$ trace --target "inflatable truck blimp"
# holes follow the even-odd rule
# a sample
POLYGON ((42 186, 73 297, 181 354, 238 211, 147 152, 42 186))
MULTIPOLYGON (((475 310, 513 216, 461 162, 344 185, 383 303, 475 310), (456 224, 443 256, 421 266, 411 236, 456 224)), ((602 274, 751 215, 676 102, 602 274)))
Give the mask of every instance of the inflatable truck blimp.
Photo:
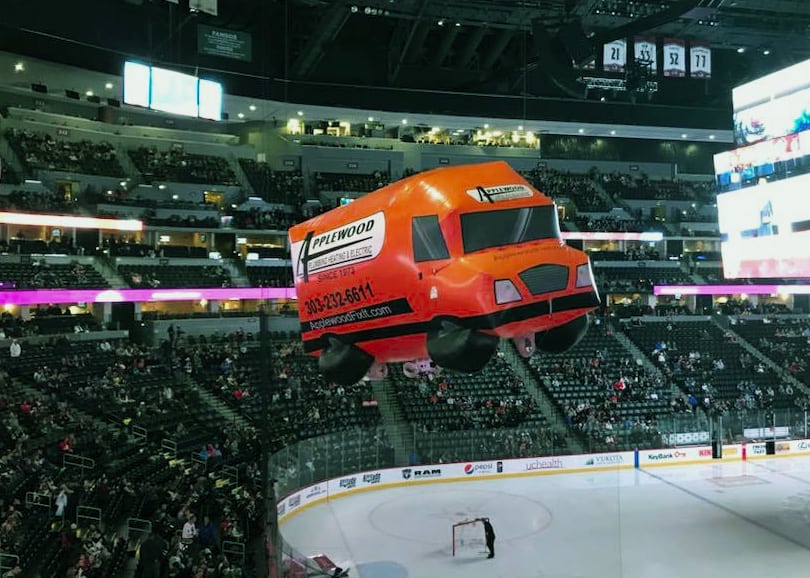
POLYGON ((289 234, 304 351, 319 357, 319 368, 325 378, 344 385, 387 376, 387 363, 403 362, 407 376, 444 369, 470 373, 480 371, 495 352, 500 339, 512 339, 521 355, 530 356, 536 350, 561 353, 576 344, 588 328, 588 314, 600 304, 587 254, 566 245, 561 239, 556 207, 551 199, 536 190, 504 161, 436 169, 408 177, 291 228, 289 234))

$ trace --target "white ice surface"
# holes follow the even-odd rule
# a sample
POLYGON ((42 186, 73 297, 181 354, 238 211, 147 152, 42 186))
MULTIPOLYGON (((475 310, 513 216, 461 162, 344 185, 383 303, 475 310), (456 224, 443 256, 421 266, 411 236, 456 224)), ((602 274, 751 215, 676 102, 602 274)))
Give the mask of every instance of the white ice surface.
POLYGON ((433 484, 368 492, 333 500, 301 512, 284 523, 281 529, 286 540, 305 554, 324 553, 337 563, 350 563, 352 578, 530 578, 805 578, 810 576, 810 458, 795 457, 743 462, 715 462, 705 465, 662 467, 581 474, 566 474, 470 482, 433 484), (496 557, 490 561, 484 555, 451 557, 452 523, 477 516, 490 516, 496 533, 496 557))

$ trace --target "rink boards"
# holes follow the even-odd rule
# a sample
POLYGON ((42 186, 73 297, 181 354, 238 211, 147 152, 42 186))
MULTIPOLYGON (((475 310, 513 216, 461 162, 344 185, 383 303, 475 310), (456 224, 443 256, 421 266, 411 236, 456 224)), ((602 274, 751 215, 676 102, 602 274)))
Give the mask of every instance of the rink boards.
POLYGON ((768 452, 768 442, 723 445, 721 458, 714 458, 712 446, 700 446, 607 453, 540 457, 412 466, 376 470, 341 476, 302 488, 287 495, 277 502, 278 519, 282 523, 296 514, 320 503, 362 492, 425 484, 452 483, 544 475, 567 474, 625 469, 691 465, 710 462, 717 460, 732 461, 810 455, 810 440, 771 441, 773 454, 768 452))

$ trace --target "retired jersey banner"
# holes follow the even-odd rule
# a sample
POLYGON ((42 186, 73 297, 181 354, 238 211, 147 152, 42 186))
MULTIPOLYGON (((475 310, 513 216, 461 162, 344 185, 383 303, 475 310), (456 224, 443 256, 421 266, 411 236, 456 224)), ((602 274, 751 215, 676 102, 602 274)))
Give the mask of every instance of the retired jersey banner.
POLYGON ((682 39, 667 38, 664 40, 663 53, 663 70, 664 76, 671 77, 684 77, 686 74, 686 63, 685 44, 682 39))
POLYGON ((691 76, 695 78, 711 78, 712 68, 711 50, 707 43, 702 43, 696 42, 691 44, 690 65, 691 76))
POLYGON ((622 72, 625 68, 627 60, 626 50, 627 50, 625 39, 621 39, 610 42, 604 45, 603 54, 603 70, 611 72, 622 72))
POLYGON ((637 37, 635 40, 634 52, 635 60, 645 66, 649 66, 650 73, 657 74, 657 47, 654 39, 637 37))

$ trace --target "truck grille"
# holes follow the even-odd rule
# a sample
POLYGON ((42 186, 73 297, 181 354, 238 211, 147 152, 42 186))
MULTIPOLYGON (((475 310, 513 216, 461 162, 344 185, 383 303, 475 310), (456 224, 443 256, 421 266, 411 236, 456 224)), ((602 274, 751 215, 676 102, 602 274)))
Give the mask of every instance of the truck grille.
POLYGON ((530 292, 534 296, 550 292, 566 289, 568 284, 569 270, 566 266, 556 265, 540 265, 521 272, 519 276, 530 292))

